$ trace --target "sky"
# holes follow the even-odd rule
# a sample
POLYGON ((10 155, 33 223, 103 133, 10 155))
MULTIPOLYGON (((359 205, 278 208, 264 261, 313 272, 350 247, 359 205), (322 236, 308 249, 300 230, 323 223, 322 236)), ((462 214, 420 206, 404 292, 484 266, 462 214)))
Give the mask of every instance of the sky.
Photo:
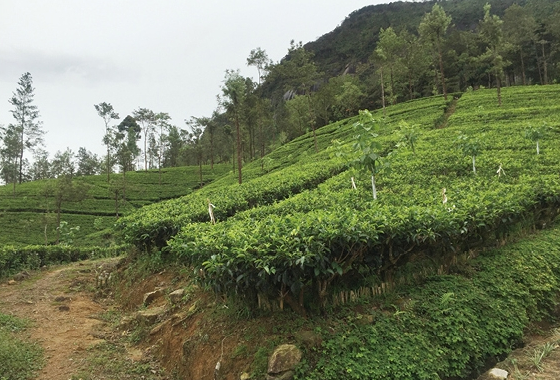
POLYGON ((257 78, 257 68, 245 66, 251 50, 259 47, 265 50, 272 61, 277 62, 286 55, 291 40, 309 42, 333 30, 352 12, 368 5, 390 2, 381 0, 168 0, 0 0, 0 114, 0 126, 15 122, 10 112, 13 107, 8 101, 16 89, 19 78, 26 72, 31 73, 35 90, 34 104, 38 107, 45 134, 45 147, 52 155, 69 147, 76 153, 80 146, 100 155, 105 151, 102 141, 105 125, 93 107, 102 102, 111 103, 122 119, 140 107, 170 114, 174 125, 186 129, 185 119, 210 115, 217 107, 216 95, 220 94, 226 69, 240 69, 242 75, 257 78))

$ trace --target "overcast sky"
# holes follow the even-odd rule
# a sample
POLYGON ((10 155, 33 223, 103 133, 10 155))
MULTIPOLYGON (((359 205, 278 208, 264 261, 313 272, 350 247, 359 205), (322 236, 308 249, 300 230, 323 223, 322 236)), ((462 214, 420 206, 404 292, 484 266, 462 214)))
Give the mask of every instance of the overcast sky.
POLYGON ((219 93, 226 69, 241 69, 242 75, 256 77, 256 68, 246 66, 246 60, 251 50, 257 47, 264 49, 275 63, 286 54, 291 40, 309 42, 332 30, 352 12, 368 5, 389 2, 377 0, 182 0, 47 0, 0 0, 0 120, 0 124, 7 125, 14 121, 10 111, 12 107, 8 100, 17 87, 17 82, 23 73, 31 72, 35 89, 35 104, 39 109, 44 128, 46 149, 52 154, 69 146, 75 153, 82 146, 98 154, 103 154, 102 138, 105 126, 92 105, 102 102, 110 102, 122 118, 141 106, 157 112, 168 112, 174 125, 185 128, 184 120, 194 116, 210 116, 217 106, 216 97, 219 93))

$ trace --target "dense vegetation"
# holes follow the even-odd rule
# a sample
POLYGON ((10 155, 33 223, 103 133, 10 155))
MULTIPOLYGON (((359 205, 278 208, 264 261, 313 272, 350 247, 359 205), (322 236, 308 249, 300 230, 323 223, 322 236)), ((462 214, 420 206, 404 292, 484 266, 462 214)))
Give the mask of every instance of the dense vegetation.
POLYGON ((470 262, 457 265, 451 275, 432 276, 424 282, 413 287, 402 288, 388 295, 377 297, 376 302, 359 301, 358 314, 351 309, 339 312, 337 317, 319 325, 315 330, 323 339, 323 346, 317 350, 309 350, 300 369, 299 379, 420 379, 475 378, 488 361, 507 353, 520 344, 523 333, 529 322, 541 321, 545 317, 555 313, 557 302, 557 291, 560 284, 559 251, 560 227, 556 227, 533 236, 525 236, 523 241, 501 249, 490 250, 470 262))
POLYGON ((128 241, 147 251, 169 247, 173 253, 200 269, 201 281, 217 290, 244 295, 250 304, 272 299, 275 306, 307 294, 300 304, 324 306, 332 300, 332 289, 378 285, 382 282, 392 282, 405 263, 425 257, 442 266, 455 255, 477 247, 501 244, 517 232, 545 225, 556 217, 560 203, 559 124, 556 100, 559 89, 555 86, 507 88, 504 92, 504 104, 501 108, 491 101, 495 95, 489 90, 469 92, 448 104, 440 97, 409 102, 389 108, 385 120, 381 110, 373 114, 372 126, 379 126, 376 139, 381 145, 380 153, 391 165, 377 175, 378 199, 371 199, 371 185, 367 177, 356 173, 357 190, 351 190, 350 173, 342 169, 354 153, 350 152, 358 119, 317 130, 317 141, 324 149, 314 154, 312 134, 288 144, 286 148, 307 152, 298 163, 287 163, 264 176, 245 181, 243 185, 225 185, 234 178, 227 177, 190 196, 148 207, 118 222, 128 241), (536 128, 542 132, 541 151, 537 154, 534 141, 526 137, 527 131, 536 128), (415 151, 403 145, 406 128, 416 130, 415 151), (209 223, 207 198, 216 206, 218 224, 209 223), (335 138, 344 141, 336 148, 328 142, 335 138), (446 121, 443 111, 456 110, 446 121))

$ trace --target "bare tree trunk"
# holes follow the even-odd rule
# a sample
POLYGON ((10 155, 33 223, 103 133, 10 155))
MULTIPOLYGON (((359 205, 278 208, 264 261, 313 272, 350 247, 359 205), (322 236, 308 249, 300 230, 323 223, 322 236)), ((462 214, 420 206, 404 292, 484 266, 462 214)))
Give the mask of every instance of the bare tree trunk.
POLYGON ((440 73, 441 77, 442 87, 445 101, 446 99, 447 101, 447 91, 445 78, 444 73, 443 62, 440 42, 438 39, 437 43, 439 59, 440 73))
POLYGON ((386 115, 385 98, 384 82, 383 77, 383 67, 381 67, 380 74, 381 83, 382 101, 383 114, 384 116, 386 115))
POLYGON ((242 182, 242 160, 241 141, 240 130, 240 126, 237 113, 236 115, 235 113, 235 119, 237 138, 237 150, 238 172, 238 183, 241 184, 242 182))
POLYGON ((526 85, 526 78, 525 71, 524 58, 522 48, 520 50, 520 54, 522 70, 522 79, 523 85, 526 85))

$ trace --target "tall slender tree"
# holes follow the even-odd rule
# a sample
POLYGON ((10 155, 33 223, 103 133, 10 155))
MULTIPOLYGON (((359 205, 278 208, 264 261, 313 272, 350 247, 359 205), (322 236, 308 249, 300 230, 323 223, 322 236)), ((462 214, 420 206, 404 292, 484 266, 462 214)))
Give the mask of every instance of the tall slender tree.
POLYGON ((439 63, 439 68, 443 93, 446 100, 447 100, 447 90, 444 72, 442 47, 444 38, 451 23, 452 17, 448 16, 440 5, 436 3, 432 8, 432 11, 424 16, 418 28, 420 37, 430 42, 437 52, 439 63))
POLYGON ((148 169, 147 160, 147 156, 148 152, 147 145, 149 137, 154 132, 156 124, 156 115, 153 111, 146 108, 139 108, 133 111, 133 115, 137 122, 141 125, 144 137, 144 168, 146 172, 148 169))
POLYGON ((18 87, 8 102, 13 105, 14 109, 10 111, 16 122, 13 126, 19 137, 18 156, 18 181, 21 185, 23 175, 24 150, 33 150, 38 146, 43 144, 43 138, 44 132, 42 128, 42 122, 38 121, 39 113, 37 106, 33 104, 34 95, 33 81, 30 72, 25 72, 18 81, 18 87))
POLYGON ((106 166, 107 172, 107 180, 109 183, 110 179, 111 164, 110 153, 112 143, 112 130, 110 125, 111 119, 119 119, 119 114, 115 112, 113 106, 109 103, 103 102, 94 106, 99 116, 104 120, 105 128, 105 133, 103 141, 107 148, 106 166))
POLYGON ((509 63, 504 59, 502 54, 507 48, 507 47, 504 41, 502 27, 503 21, 496 15, 491 15, 490 12, 491 7, 488 2, 484 7, 485 17, 480 23, 480 33, 482 37, 487 44, 486 52, 480 57, 482 60, 487 61, 491 64, 491 74, 493 74, 496 80, 498 104, 500 106, 502 105, 501 90, 501 83, 504 69, 509 63))
POLYGON ((238 167, 238 183, 242 184, 242 151, 241 128, 240 120, 242 107, 244 103, 246 94, 246 81, 240 74, 238 70, 227 70, 225 75, 224 84, 222 87, 222 95, 220 103, 227 111, 234 122, 236 130, 236 144, 238 167))

